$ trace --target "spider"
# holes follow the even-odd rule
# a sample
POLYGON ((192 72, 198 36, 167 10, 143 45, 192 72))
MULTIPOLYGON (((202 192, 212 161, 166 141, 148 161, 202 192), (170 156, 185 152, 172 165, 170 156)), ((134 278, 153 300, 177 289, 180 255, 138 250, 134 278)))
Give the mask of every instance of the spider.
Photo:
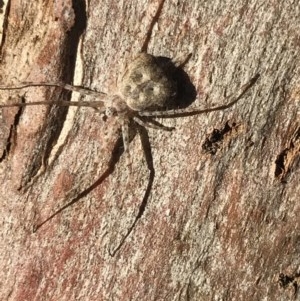
MULTIPOLYGON (((110 95, 83 87, 68 84, 60 82, 24 82, 14 86, 0 85, 0 89, 5 90, 13 90, 40 86, 59 87, 63 89, 94 97, 94 101, 55 101, 47 102, 45 101, 26 103, 0 104, 0 108, 13 107, 19 107, 41 105, 51 106, 55 105, 66 106, 89 107, 104 115, 105 118, 117 118, 121 128, 124 151, 127 155, 128 153, 130 139, 129 131, 131 127, 162 129, 170 131, 175 128, 165 126, 157 122, 155 118, 165 118, 182 117, 206 113, 214 111, 223 110, 231 107, 238 102, 238 101, 258 79, 259 75, 254 76, 235 93, 231 96, 226 104, 204 109, 189 107, 177 109, 175 104, 180 92, 178 88, 178 82, 174 76, 174 73, 182 68, 187 60, 182 63, 180 59, 175 63, 169 60, 164 62, 161 58, 147 53, 147 44, 151 36, 152 29, 162 8, 164 1, 162 1, 152 22, 145 41, 142 47, 141 52, 128 66, 124 73, 118 81, 116 91, 110 95)), ((121 247, 127 237, 129 236, 137 222, 141 217, 145 208, 154 175, 154 170, 152 165, 147 162, 149 170, 152 175, 146 190, 145 195, 140 205, 137 216, 118 246, 110 253, 112 257, 121 247)), ((52 218, 59 213, 78 200, 82 196, 79 196, 61 208, 41 223, 35 226, 34 232, 52 218)), ((137 131, 141 136, 143 132, 137 131)), ((145 152, 146 160, 147 161, 147 155, 145 152)))

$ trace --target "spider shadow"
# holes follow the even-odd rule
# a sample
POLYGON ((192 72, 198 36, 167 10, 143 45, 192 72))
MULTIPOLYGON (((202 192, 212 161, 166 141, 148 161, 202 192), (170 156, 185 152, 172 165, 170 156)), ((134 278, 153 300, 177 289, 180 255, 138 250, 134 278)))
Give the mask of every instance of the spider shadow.
POLYGON ((191 57, 190 53, 185 59, 179 66, 176 66, 174 62, 170 58, 161 56, 156 57, 157 64, 163 69, 167 77, 174 81, 177 86, 177 92, 175 97, 169 100, 164 109, 183 109, 191 105, 196 99, 197 93, 195 87, 192 83, 187 73, 183 69, 191 57))
POLYGON ((122 139, 123 138, 119 137, 114 146, 110 160, 107 168, 97 180, 91 185, 87 188, 81 192, 74 198, 69 202, 56 211, 46 219, 40 223, 34 226, 33 231, 34 233, 39 230, 42 226, 66 209, 79 201, 86 196, 93 190, 97 187, 110 175, 114 172, 116 164, 118 163, 122 154, 123 154, 122 139))

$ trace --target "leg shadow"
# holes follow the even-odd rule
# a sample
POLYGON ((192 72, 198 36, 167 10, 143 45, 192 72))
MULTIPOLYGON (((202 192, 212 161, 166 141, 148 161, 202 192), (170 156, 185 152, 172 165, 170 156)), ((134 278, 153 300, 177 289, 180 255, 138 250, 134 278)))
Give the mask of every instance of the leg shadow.
POLYGON ((93 190, 101 184, 108 176, 112 174, 118 161, 123 153, 122 141, 122 137, 119 137, 113 149, 112 155, 110 160, 108 164, 108 167, 104 172, 99 179, 94 182, 94 183, 79 194, 73 199, 65 205, 55 212, 40 224, 34 226, 33 231, 34 232, 35 232, 45 224, 53 218, 64 210, 76 203, 86 196, 93 190))

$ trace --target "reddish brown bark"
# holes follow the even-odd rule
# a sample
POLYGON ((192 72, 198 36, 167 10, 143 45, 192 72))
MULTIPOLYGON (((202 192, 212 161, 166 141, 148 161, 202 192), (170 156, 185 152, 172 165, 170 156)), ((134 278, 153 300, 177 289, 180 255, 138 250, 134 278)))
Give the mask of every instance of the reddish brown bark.
MULTIPOLYGON (((32 107, 2 110, 0 124, 0 145, 2 150, 0 204, 1 223, 0 300, 288 300, 299 297, 299 253, 299 162, 300 136, 299 113, 300 76, 299 61, 300 3, 260 1, 242 1, 165 1, 149 41, 148 52, 157 56, 176 57, 194 54, 184 68, 197 91, 198 97, 192 105, 205 107, 226 103, 224 96, 229 95, 258 72, 261 78, 234 107, 225 111, 184 118, 161 120, 164 124, 177 127, 173 132, 149 130, 155 175, 149 173, 138 134, 130 144, 130 165, 117 146, 118 134, 116 120, 103 121, 94 110, 78 109, 72 119, 63 108, 32 107), (56 211, 82 193, 80 200, 49 221, 33 234, 32 229, 56 211), (120 244, 134 223, 131 234, 120 244), (146 193, 145 208, 140 208, 146 193)), ((104 92, 113 91, 117 77, 126 65, 141 48, 160 1, 90 1, 87 8, 77 0, 75 8, 70 1, 35 1, 29 4, 15 0, 10 2, 5 18, 1 48, 1 84, 14 84, 20 81, 59 81, 72 82, 73 78, 82 78, 82 85, 104 92), (75 57, 82 36, 82 49, 77 58, 84 63, 75 67, 75 57)), ((20 94, 28 101, 67 99, 71 96, 59 89, 33 88, 23 91, 1 92, 1 102, 20 101, 20 94)))

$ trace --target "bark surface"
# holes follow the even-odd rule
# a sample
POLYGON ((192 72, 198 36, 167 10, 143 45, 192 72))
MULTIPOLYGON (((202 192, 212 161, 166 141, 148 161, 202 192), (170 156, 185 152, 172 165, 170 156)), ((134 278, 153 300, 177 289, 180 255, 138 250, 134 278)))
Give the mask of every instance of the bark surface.
MULTIPOLYGON (((0 265, 0 300, 7 300, 244 300, 288 300, 300 298, 298 287, 300 283, 300 201, 300 133, 299 110, 300 84, 300 5, 298 1, 229 0, 221 1, 112 1, 50 0, 23 1, 11 0, 3 11, 3 23, 1 49, 0 84, 11 85, 26 81, 55 81, 78 84, 110 94, 114 92, 117 80, 128 63, 146 44, 148 53, 174 59, 193 53, 184 68, 198 95, 189 106, 205 108, 226 103, 226 97, 233 93, 257 73, 261 76, 256 83, 235 106, 227 110, 182 118, 158 119, 161 123, 177 128, 171 132, 149 129, 141 136, 148 154, 146 161, 139 135, 135 135, 130 144, 130 159, 125 157, 119 138, 119 128, 115 118, 105 120, 91 108, 72 109, 42 106, 2 109, 0 116, 0 216, 1 220, 0 265), (72 204, 33 232, 37 225, 71 202, 72 204), (152 23, 153 27, 151 37, 146 35, 152 23)), ((0 103, 64 100, 79 96, 55 88, 36 87, 15 91, 1 91, 0 103)))

